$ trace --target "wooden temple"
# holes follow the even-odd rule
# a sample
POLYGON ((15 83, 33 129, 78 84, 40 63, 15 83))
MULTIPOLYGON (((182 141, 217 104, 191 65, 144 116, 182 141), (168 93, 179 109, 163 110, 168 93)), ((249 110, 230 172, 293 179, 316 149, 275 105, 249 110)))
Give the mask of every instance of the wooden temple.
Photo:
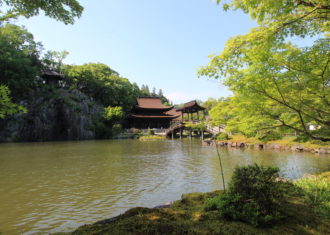
POLYGON ((199 120, 199 112, 205 110, 205 108, 199 105, 196 100, 195 100, 188 102, 184 104, 182 108, 175 109, 177 110, 177 111, 182 113, 181 120, 184 121, 184 116, 186 113, 187 117, 187 121, 189 121, 189 118, 192 121, 194 121, 193 114, 196 113, 197 113, 197 120, 199 120), (190 118, 189 117, 190 115, 190 118))
POLYGON ((45 71, 44 71, 41 76, 44 80, 46 84, 50 85, 57 86, 61 83, 60 82, 63 78, 63 76, 55 71, 50 69, 45 71))
POLYGON ((136 104, 131 111, 131 115, 128 118, 128 124, 130 128, 146 129, 151 128, 169 128, 172 120, 180 118, 182 112, 178 112, 173 106, 167 106, 163 105, 159 97, 141 97, 136 99, 136 104))

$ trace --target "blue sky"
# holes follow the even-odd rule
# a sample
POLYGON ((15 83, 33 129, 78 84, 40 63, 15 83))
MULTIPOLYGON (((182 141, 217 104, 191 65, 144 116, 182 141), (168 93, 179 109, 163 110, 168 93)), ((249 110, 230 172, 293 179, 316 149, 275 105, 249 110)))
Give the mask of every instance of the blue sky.
POLYGON ((85 9, 81 18, 76 20, 75 25, 66 25, 41 15, 28 19, 20 19, 18 23, 26 26, 28 30, 34 34, 36 40, 42 42, 46 50, 62 51, 67 50, 70 54, 64 62, 70 64, 81 64, 91 62, 98 62, 105 63, 125 77, 139 85, 147 84, 151 90, 153 87, 160 88, 175 103, 187 102, 193 99, 205 100, 209 97, 218 98, 222 96, 227 96, 231 93, 217 81, 210 79, 197 77, 197 68, 208 63, 208 55, 221 52, 226 41, 233 36, 247 33, 249 29, 255 26, 248 16, 240 12, 225 12, 211 0, 93 0, 79 0, 85 9))

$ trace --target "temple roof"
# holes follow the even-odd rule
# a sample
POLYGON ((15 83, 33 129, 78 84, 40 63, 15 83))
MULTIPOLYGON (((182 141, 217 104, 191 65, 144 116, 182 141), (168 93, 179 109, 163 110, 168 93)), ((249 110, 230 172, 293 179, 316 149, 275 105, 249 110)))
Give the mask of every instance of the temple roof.
POLYGON ((140 97, 142 98, 137 98, 137 103, 135 106, 136 109, 154 109, 169 110, 173 108, 173 106, 167 106, 163 105, 159 97, 140 97))
POLYGON ((172 109, 164 113, 167 115, 170 115, 175 118, 177 118, 181 116, 182 114, 182 112, 177 110, 178 109, 173 108, 172 109))
POLYGON ((177 118, 176 116, 168 115, 145 115, 137 114, 133 114, 129 116, 132 118, 157 118, 168 119, 172 119, 177 118))
POLYGON ((41 75, 42 78, 47 79, 53 79, 60 80, 64 77, 61 74, 53 70, 48 70, 44 71, 41 75))
POLYGON ((181 108, 176 109, 179 111, 186 112, 195 112, 203 110, 205 110, 205 108, 199 105, 196 100, 195 100, 185 103, 183 107, 181 108))

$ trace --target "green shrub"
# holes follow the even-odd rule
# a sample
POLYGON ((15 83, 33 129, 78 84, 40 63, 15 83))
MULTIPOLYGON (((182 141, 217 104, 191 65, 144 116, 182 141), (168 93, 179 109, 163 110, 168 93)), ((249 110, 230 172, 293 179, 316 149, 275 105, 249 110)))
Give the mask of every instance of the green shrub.
POLYGON ((264 132, 258 133, 259 134, 255 137, 257 137, 257 139, 265 142, 276 140, 282 139, 283 135, 280 133, 276 131, 269 130, 264 132))
POLYGON ((156 132, 152 129, 148 129, 147 134, 148 135, 154 135, 155 133, 156 132))
POLYGON ((148 141, 159 140, 163 140, 167 138, 165 136, 151 135, 147 135, 145 136, 141 136, 140 135, 139 140, 144 141, 148 141))
POLYGON ((213 197, 215 198, 210 198, 206 199, 205 204, 204 202, 204 207, 205 211, 210 211, 215 210, 219 208, 220 197, 213 197))
POLYGON ((302 189, 304 200, 307 204, 311 205, 315 210, 316 211, 325 217, 330 219, 330 181, 327 177, 320 175, 318 176, 312 176, 307 178, 303 178, 295 181, 294 183, 298 188, 302 189))
POLYGON ((223 140, 229 140, 230 139, 227 133, 218 133, 215 138, 217 138, 215 139, 220 141, 223 140))
POLYGON ((284 199, 284 191, 281 186, 282 183, 275 180, 279 177, 279 168, 265 167, 255 164, 250 166, 238 167, 235 169, 227 192, 221 195, 217 203, 217 207, 225 218, 247 222, 255 226, 265 226, 270 224, 283 218, 281 211, 284 199))
POLYGON ((114 124, 112 128, 112 135, 117 135, 121 133, 122 132, 122 128, 120 124, 114 124))

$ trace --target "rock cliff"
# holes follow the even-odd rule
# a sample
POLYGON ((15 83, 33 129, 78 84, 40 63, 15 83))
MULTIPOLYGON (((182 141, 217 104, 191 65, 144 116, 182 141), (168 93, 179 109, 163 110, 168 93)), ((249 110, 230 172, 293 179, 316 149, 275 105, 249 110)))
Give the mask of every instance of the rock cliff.
POLYGON ((26 107, 28 112, 24 114, 17 114, 0 121, 0 142, 27 141, 46 141, 69 140, 83 140, 95 138, 95 121, 100 118, 103 108, 97 104, 89 97, 77 90, 71 90, 62 88, 44 87, 31 92, 28 99, 21 100, 20 104, 26 107))

